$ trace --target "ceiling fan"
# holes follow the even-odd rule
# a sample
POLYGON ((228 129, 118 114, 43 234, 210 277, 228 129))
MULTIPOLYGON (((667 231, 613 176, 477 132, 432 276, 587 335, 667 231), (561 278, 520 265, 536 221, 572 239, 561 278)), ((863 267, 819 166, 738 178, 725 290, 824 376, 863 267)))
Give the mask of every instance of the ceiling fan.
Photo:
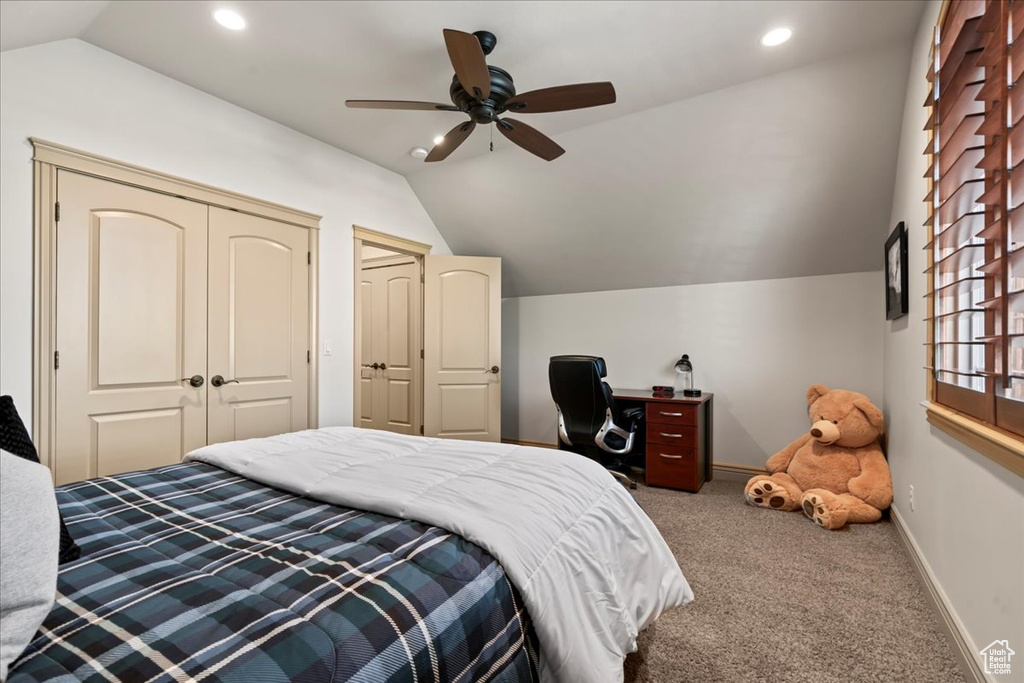
POLYGON ((456 126, 426 156, 425 161, 432 162, 444 160, 469 137, 477 124, 496 124, 498 131, 515 144, 549 162, 566 151, 548 137, 526 124, 503 115, 507 112, 530 114, 572 110, 615 103, 616 97, 614 87, 610 82, 585 83, 547 88, 516 94, 512 76, 504 70, 486 63, 485 56, 491 53, 498 41, 493 33, 480 30, 472 34, 445 28, 443 33, 448 53, 455 72, 449 92, 452 104, 409 101, 371 100, 347 100, 346 105, 352 108, 453 111, 466 113, 471 119, 456 126))

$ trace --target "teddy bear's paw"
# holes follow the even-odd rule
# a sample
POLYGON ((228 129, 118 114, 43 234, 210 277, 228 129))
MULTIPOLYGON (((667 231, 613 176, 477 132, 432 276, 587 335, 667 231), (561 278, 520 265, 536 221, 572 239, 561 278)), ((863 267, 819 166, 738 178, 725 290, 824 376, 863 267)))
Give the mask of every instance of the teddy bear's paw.
POLYGON ((745 496, 748 503, 755 506, 777 509, 790 510, 795 509, 795 502, 789 492, 779 484, 767 478, 752 481, 746 488, 745 496))
POLYGON ((846 511, 835 508, 836 497, 828 491, 818 490, 810 490, 804 494, 801 504, 804 514, 820 526, 827 529, 838 529, 846 524, 848 515, 846 511))

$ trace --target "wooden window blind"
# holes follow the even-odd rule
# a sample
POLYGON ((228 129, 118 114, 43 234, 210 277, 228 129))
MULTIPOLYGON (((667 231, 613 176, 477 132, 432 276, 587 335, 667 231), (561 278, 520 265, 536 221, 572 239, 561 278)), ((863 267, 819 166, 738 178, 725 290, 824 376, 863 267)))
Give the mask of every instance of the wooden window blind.
POLYGON ((932 85, 925 105, 930 111, 927 128, 930 134, 925 154, 929 156, 927 205, 929 300, 928 370, 932 373, 931 400, 1017 435, 1024 435, 1024 178, 1024 39, 1024 0, 951 0, 945 7, 936 28, 928 79, 932 85))

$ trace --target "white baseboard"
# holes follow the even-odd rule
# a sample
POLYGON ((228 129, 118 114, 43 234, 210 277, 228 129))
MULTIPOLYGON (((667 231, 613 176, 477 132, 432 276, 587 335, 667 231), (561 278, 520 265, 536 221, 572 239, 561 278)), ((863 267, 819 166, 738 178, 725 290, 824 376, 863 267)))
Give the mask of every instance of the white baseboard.
POLYGON ((978 648, 967 632, 917 544, 897 509, 894 505, 890 509, 891 519, 920 579, 934 611, 938 616, 965 678, 968 682, 979 683, 988 683, 995 680, 985 674, 976 654, 978 648))
POLYGON ((766 474, 766 470, 763 468, 737 464, 714 462, 713 467, 714 475, 729 480, 746 481, 758 474, 766 474))

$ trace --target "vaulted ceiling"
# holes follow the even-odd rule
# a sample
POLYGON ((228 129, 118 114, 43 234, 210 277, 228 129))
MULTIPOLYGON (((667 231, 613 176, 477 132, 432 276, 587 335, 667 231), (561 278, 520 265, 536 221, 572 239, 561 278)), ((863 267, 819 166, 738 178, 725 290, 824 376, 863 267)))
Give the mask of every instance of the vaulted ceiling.
POLYGON ((229 33, 209 20, 217 2, 0 2, 0 49, 69 37, 77 37, 405 175, 454 252, 503 256, 507 296, 753 279, 878 269, 878 226, 888 220, 912 36, 924 5, 919 1, 578 2, 233 2, 250 23, 246 31, 229 33), (488 61, 513 73, 518 91, 575 82, 611 80, 619 95, 615 105, 582 111, 531 116, 527 122, 552 136, 568 153, 551 163, 540 161, 495 135, 495 152, 487 152, 489 128, 483 127, 445 162, 428 165, 406 154, 462 120, 460 113, 349 110, 342 103, 349 98, 446 100, 451 73, 440 32, 444 27, 493 31, 499 43, 488 61), (793 40, 771 51, 757 43, 764 31, 780 24, 793 28, 793 40))

